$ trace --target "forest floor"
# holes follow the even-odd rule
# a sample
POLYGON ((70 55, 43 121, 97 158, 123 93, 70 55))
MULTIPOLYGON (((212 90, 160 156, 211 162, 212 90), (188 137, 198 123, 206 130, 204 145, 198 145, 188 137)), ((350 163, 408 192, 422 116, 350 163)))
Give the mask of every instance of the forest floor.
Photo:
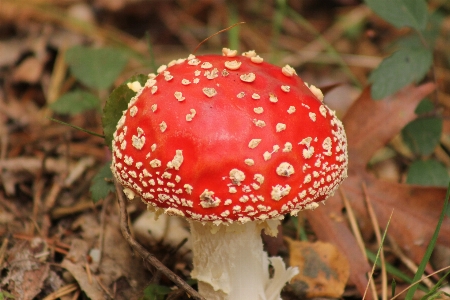
MULTIPOLYGON (((213 36, 200 46, 196 53, 220 53, 223 47, 236 48, 240 51, 254 50, 268 61, 277 65, 291 64, 305 81, 323 89, 326 103, 343 119, 349 141, 350 165, 349 176, 338 193, 313 212, 300 213, 298 217, 287 217, 278 238, 265 238, 265 246, 272 255, 281 255, 287 264, 299 266, 303 277, 296 278, 283 291, 282 299, 325 298, 360 299, 365 291, 373 262, 372 254, 378 251, 382 234, 390 221, 382 257, 382 267, 376 268, 365 299, 391 295, 391 281, 396 278, 396 293, 408 287, 422 259, 439 220, 447 189, 439 180, 411 185, 407 184, 410 166, 417 161, 434 160, 447 171, 450 167, 450 51, 450 7, 445 1, 429 0, 429 9, 445 12, 437 34, 432 70, 418 84, 405 87, 396 95, 380 101, 371 100, 368 76, 392 50, 395 42, 409 36, 411 29, 397 29, 379 17, 359 0, 285 1, 135 0, 1 0, 0 5, 0 299, 189 299, 185 292, 180 292, 172 282, 133 251, 120 232, 121 220, 115 192, 95 202, 90 191, 93 178, 112 157, 103 139, 49 120, 54 118, 102 135, 101 109, 113 89, 134 74, 154 72, 157 66, 192 53, 204 39, 237 22, 245 22, 226 32, 213 36), (65 53, 77 46, 120 49, 128 59, 109 87, 93 88, 75 76, 65 53), (443 127, 429 153, 411 150, 402 139, 401 130, 416 117, 415 108, 426 96, 434 106, 427 117, 438 117, 443 127), (94 94, 101 102, 81 112, 58 113, 51 106, 62 96, 74 90, 81 90, 94 94), (296 255, 307 249, 317 253, 316 276, 302 272, 305 262, 296 255), (327 277, 328 271, 336 272, 337 276, 327 277)), ((189 275, 192 268, 188 226, 184 221, 162 218, 157 222, 147 213, 145 204, 137 200, 126 204, 133 236, 173 272, 196 287, 189 275)), ((450 223, 447 212, 433 254, 425 269, 426 275, 450 265, 450 223)), ((443 272, 422 281, 418 296, 434 286, 443 272)), ((419 143, 433 143, 425 138, 419 143)), ((442 290, 449 292, 448 282, 442 290)))

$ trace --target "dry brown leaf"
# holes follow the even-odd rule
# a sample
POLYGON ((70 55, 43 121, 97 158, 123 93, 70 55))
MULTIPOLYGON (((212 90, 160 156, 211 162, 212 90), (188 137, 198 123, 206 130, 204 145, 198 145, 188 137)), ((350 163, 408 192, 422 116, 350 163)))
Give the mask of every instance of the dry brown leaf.
MULTIPOLYGON (((344 182, 342 186, 358 217, 359 226, 366 227, 369 221, 364 202, 362 187, 363 181, 367 186, 367 191, 372 203, 380 225, 384 229, 393 208, 394 212, 388 233, 416 263, 420 262, 426 247, 434 231, 443 205, 445 190, 440 188, 420 187, 382 181, 377 179, 366 171, 366 165, 375 152, 389 141, 410 121, 415 117, 414 111, 419 101, 434 90, 434 84, 428 83, 417 87, 408 86, 395 95, 381 101, 375 101, 370 98, 370 89, 365 89, 359 98, 350 109, 343 120, 347 135, 349 152, 349 177, 344 182)), ((307 217, 318 237, 322 240, 330 242, 338 246, 342 252, 346 254, 351 266, 351 280, 357 287, 362 294, 367 284, 363 270, 367 270, 368 265, 365 261, 362 253, 358 250, 357 244, 346 224, 341 221, 346 219, 343 213, 344 206, 341 197, 337 194, 327 201, 326 206, 312 212, 307 212, 307 217)), ((443 224, 438 242, 445 244, 450 244, 450 220, 446 219, 443 224)))
POLYGON ((338 298, 342 296, 350 273, 349 266, 346 256, 339 251, 337 247, 329 243, 319 242, 314 243, 302 241, 295 241, 287 238, 290 254, 290 265, 299 267, 300 272, 292 279, 291 284, 298 296, 306 295, 308 298, 321 297, 338 298))
POLYGON ((45 240, 37 238, 31 241, 21 241, 16 243, 7 253, 8 258, 5 264, 8 271, 6 276, 1 281, 1 286, 6 286, 10 293, 16 297, 16 299, 33 299, 40 293, 43 286, 44 280, 48 277, 50 266, 45 262, 43 262, 36 258, 40 254, 47 252, 45 240))

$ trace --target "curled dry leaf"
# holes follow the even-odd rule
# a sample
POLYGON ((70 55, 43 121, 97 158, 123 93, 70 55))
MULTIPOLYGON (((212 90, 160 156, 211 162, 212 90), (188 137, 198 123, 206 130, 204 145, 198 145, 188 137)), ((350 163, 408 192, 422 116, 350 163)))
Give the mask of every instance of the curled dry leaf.
POLYGON ((296 241, 286 238, 288 242, 290 251, 290 266, 296 266, 302 271, 291 280, 291 285, 298 296, 304 295, 308 298, 322 297, 333 298, 338 298, 342 296, 350 273, 349 264, 345 255, 336 247, 330 243, 318 242, 314 243, 301 241, 296 241))
MULTIPOLYGON (((348 198, 357 216, 359 224, 363 226, 369 220, 363 197, 362 183, 366 183, 368 196, 371 201, 380 225, 383 230, 393 209, 394 211, 388 233, 402 248, 405 253, 417 263, 422 259, 427 245, 435 229, 445 197, 445 189, 439 188, 413 186, 397 183, 387 182, 377 179, 366 170, 366 165, 375 152, 389 141, 410 121, 415 117, 414 111, 419 101, 434 90, 434 84, 428 83, 416 87, 408 86, 395 95, 381 101, 373 101, 370 96, 370 89, 365 89, 359 98, 350 109, 343 120, 348 139, 349 161, 349 177, 342 185, 342 189, 348 198)), ((367 284, 366 274, 369 269, 369 265, 366 261, 347 225, 344 221, 345 217, 343 213, 344 205, 340 195, 336 194, 324 206, 312 213, 307 211, 307 217, 316 233, 320 239, 335 244, 349 259, 351 272, 350 279, 357 287, 362 294, 367 284)), ((442 226, 438 242, 444 244, 450 244, 450 220, 446 219, 442 226)))

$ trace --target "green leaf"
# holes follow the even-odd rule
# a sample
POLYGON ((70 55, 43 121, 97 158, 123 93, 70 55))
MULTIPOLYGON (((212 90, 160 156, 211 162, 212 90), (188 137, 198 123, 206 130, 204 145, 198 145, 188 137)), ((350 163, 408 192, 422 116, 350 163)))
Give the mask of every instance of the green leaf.
POLYGON ((114 184, 110 181, 104 179, 113 179, 113 175, 110 168, 111 162, 108 162, 99 170, 92 180, 90 188, 91 195, 94 202, 95 203, 104 198, 111 192, 115 192, 115 188, 114 184))
POLYGON ((141 75, 135 75, 119 86, 111 93, 107 101, 103 110, 102 121, 105 138, 105 142, 110 149, 112 144, 113 137, 113 133, 115 132, 117 123, 122 116, 124 110, 126 110, 128 106, 128 102, 130 101, 132 97, 136 95, 136 92, 132 91, 127 85, 128 81, 129 82, 139 81, 143 87, 148 78, 146 75, 139 74, 141 75))
POLYGON ((432 64, 432 52, 424 47, 419 48, 409 49, 401 49, 382 61, 376 70, 375 70, 370 74, 369 81, 373 83, 371 90, 371 94, 374 99, 381 99, 392 94, 408 84, 420 81, 426 74, 432 64))
POLYGON ((398 28, 405 26, 412 27, 419 31, 424 30, 427 23, 428 14, 427 5, 424 0, 365 0, 365 3, 377 14, 391 24, 398 28))
POLYGON ((75 46, 67 50, 65 58, 70 68, 71 73, 81 82, 89 87, 96 89, 105 89, 110 87, 120 74, 125 66, 128 60, 121 50, 113 48, 99 48, 97 49, 80 46, 75 46))
POLYGON ((435 160, 431 160, 423 161, 420 160, 413 162, 410 166, 407 174, 407 178, 406 182, 409 184, 413 184, 425 186, 447 186, 449 182, 450 178, 448 174, 447 169, 439 162, 435 160))
MULTIPOLYGON (((443 208, 436 226, 435 230, 431 239, 427 247, 426 251, 418 268, 413 279, 414 282, 419 281, 422 277, 426 266, 429 262, 432 253, 436 244, 439 234, 439 232, 445 216, 445 214, 449 205, 450 189, 450 185, 447 179, 447 191, 446 196, 444 202, 443 208)), ((412 299, 419 285, 415 284, 410 287, 405 298, 408 300, 412 299)))
POLYGON ((443 119, 436 117, 421 117, 423 118, 418 118, 412 121, 405 126, 402 131, 402 137, 405 143, 415 154, 422 155, 427 155, 431 154, 439 143, 442 132, 443 126, 443 119))
POLYGON ((151 284, 145 288, 144 292, 144 296, 139 299, 141 300, 164 300, 165 296, 171 292, 172 290, 168 287, 155 284, 151 284))
POLYGON ((429 99, 427 98, 423 100, 417 105, 417 106, 415 110, 415 114, 419 115, 433 112, 435 110, 435 106, 433 102, 429 99))
POLYGON ((53 103, 49 107, 55 112, 61 114, 65 114, 74 115, 91 109, 100 108, 100 100, 96 96, 91 93, 85 91, 79 90, 74 90, 63 95, 59 98, 53 103))

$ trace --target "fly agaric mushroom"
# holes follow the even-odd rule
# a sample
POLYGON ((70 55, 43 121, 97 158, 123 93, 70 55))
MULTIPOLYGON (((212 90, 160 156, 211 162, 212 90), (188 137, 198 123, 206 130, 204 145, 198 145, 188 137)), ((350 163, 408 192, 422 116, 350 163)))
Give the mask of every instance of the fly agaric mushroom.
POLYGON ((112 170, 130 200, 139 195, 150 209, 157 212, 188 218, 190 222, 194 257, 192 277, 198 279, 200 292, 206 299, 278 299, 282 288, 298 271, 292 268, 286 269, 280 258, 269 258, 275 271, 273 278, 269 276, 269 259, 263 248, 260 233, 262 229, 273 236, 280 221, 289 213, 295 216, 303 209, 314 209, 336 190, 347 174, 347 142, 342 124, 325 104, 320 90, 303 82, 289 65, 282 68, 266 63, 252 50, 238 57, 235 50, 223 49, 223 56, 215 55, 193 56, 173 61, 160 67, 157 75, 151 74, 143 88, 137 81, 128 85, 138 93, 131 100, 114 133, 112 170))

